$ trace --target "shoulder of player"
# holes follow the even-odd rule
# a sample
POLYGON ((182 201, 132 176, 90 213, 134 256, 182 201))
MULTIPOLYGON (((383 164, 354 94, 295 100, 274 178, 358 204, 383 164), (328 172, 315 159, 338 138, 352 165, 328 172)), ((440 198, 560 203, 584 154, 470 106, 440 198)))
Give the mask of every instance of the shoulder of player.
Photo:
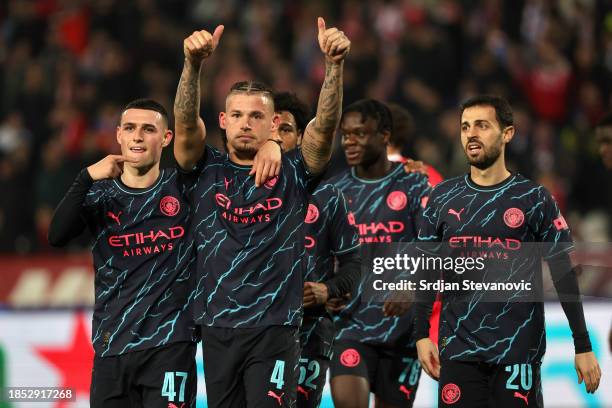
MULTIPOLYGON (((116 197, 126 196, 127 197, 143 197, 148 198, 149 196, 161 193, 172 193, 178 190, 177 184, 179 171, 176 167, 160 168, 160 175, 154 183, 148 187, 144 188, 131 188, 125 185, 118 179, 111 179, 101 180, 98 189, 104 190, 106 195, 116 197)), ((95 182, 93 186, 97 186, 95 182)))
POLYGON ((86 196, 87 198, 94 197, 102 197, 110 193, 115 190, 116 190, 115 181, 114 179, 104 179, 102 180, 97 180, 93 182, 88 191, 86 196))
POLYGON ((293 163, 300 162, 298 161, 304 162, 304 161, 301 149, 299 147, 294 149, 293 149, 283 153, 282 156, 282 162, 286 162, 293 163))
POLYGON ((427 186, 429 185, 428 176, 423 174, 419 172, 406 173, 402 165, 402 170, 396 169, 393 171, 398 179, 403 182, 408 183, 412 185, 420 185, 427 186))
POLYGON ((460 175, 462 176, 458 176, 444 180, 433 186, 431 191, 430 196, 431 197, 441 194, 443 194, 454 188, 458 185, 465 184, 465 175, 460 175))
POLYGON ((310 195, 310 200, 318 205, 324 205, 331 201, 336 200, 341 196, 342 192, 333 184, 329 183, 329 181, 324 181, 319 184, 310 195))
POLYGON ((514 178, 510 190, 513 195, 520 194, 524 194, 525 197, 531 196, 539 200, 546 199, 552 199, 552 194, 547 188, 540 184, 526 177, 519 173, 517 173, 513 176, 514 178))
POLYGON ((351 170, 346 170, 331 177, 324 182, 327 184, 331 184, 337 191, 342 192, 349 186, 350 186, 352 181, 357 181, 351 175, 351 170))

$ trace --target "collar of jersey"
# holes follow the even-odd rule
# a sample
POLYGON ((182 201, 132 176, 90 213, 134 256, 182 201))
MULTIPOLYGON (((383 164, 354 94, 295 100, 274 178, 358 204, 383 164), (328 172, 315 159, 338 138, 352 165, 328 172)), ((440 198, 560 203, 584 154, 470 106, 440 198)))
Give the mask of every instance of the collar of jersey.
POLYGON ((355 167, 351 167, 351 176, 357 180, 363 183, 370 184, 378 183, 383 181, 393 176, 398 172, 400 168, 403 168, 403 164, 399 163, 398 163, 396 168, 386 175, 381 178, 375 179, 364 179, 357 176, 355 171, 355 167))
POLYGON ((226 154, 226 159, 228 164, 231 166, 241 170, 249 170, 252 168, 252 164, 251 166, 247 165, 242 165, 235 163, 230 159, 229 154, 226 154))
POLYGON ((477 191, 488 192, 492 191, 496 191, 506 186, 510 183, 515 179, 517 174, 510 173, 512 174, 501 182, 494 185, 488 186, 482 186, 475 183, 471 180, 469 173, 465 175, 466 184, 471 188, 477 191))
POLYGON ((164 169, 161 169, 158 178, 155 183, 151 186, 146 188, 133 188, 129 187, 122 183, 120 179, 115 179, 113 180, 116 186, 122 191, 129 194, 134 194, 136 195, 145 194, 153 190, 158 187, 161 182, 163 178, 164 173, 164 169))

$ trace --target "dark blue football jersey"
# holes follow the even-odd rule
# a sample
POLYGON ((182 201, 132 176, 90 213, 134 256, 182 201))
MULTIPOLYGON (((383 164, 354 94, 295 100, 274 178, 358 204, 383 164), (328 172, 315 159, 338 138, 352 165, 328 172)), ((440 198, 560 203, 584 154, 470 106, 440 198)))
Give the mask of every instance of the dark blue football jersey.
MULTIPOLYGON (((332 184, 321 184, 314 191, 310 197, 305 223, 306 223, 305 240, 307 266, 304 281, 313 282, 323 282, 332 278, 334 274, 335 260, 336 255, 340 255, 359 250, 359 239, 355 227, 349 223, 347 203, 342 193, 332 184)), ((300 331, 300 340, 303 347, 307 346, 311 350, 315 348, 324 355, 330 352, 334 334, 333 323, 323 307, 312 307, 305 309, 304 321, 300 331)))
MULTIPOLYGON (((346 197, 353 223, 357 229, 362 247, 377 252, 377 246, 369 244, 411 242, 416 239, 416 220, 426 200, 430 190, 427 178, 419 173, 406 173, 400 163, 395 166, 387 176, 374 180, 361 179, 356 176, 354 169, 330 180, 346 197)), ((401 317, 385 317, 382 311, 383 303, 369 294, 374 276, 371 271, 363 270, 362 278, 356 292, 352 294, 352 299, 336 320, 337 340, 349 340, 395 347, 415 346, 412 337, 413 317, 412 308, 401 317)))
POLYGON ((302 315, 303 279, 305 268, 304 221, 308 204, 307 187, 309 177, 300 149, 283 154, 280 175, 255 188, 254 177, 249 175, 250 166, 241 166, 230 161, 228 155, 207 145, 202 158, 191 175, 193 179, 190 195, 194 208, 194 233, 197 246, 197 264, 198 276, 196 310, 196 321, 207 326, 234 328, 250 328, 277 325, 300 326, 302 315))
POLYGON ((117 180, 108 179, 95 182, 87 193, 83 207, 83 215, 95 240, 92 249, 95 272, 95 304, 93 318, 92 340, 96 354, 102 357, 151 348, 174 342, 196 340, 197 336, 191 308, 195 286, 194 251, 193 242, 188 233, 190 211, 181 177, 175 169, 161 169, 159 178, 153 186, 145 189, 130 189, 117 180))
MULTIPOLYGON (((454 256, 484 258, 486 267, 482 274, 467 272, 460 277, 452 272, 445 272, 444 279, 448 281, 465 279, 491 282, 508 283, 522 280, 533 283, 533 289, 541 287, 541 260, 572 249, 570 231, 555 201, 545 188, 515 173, 498 185, 485 187, 477 185, 466 175, 445 181, 434 188, 422 218, 423 223, 419 227, 419 239, 423 241, 442 242, 454 256)), ((534 294, 525 289, 519 289, 508 294, 504 301, 486 300, 487 292, 480 290, 442 293, 442 309, 440 323, 440 352, 443 359, 465 361, 481 361, 497 364, 540 362, 545 351, 544 308, 543 303, 533 298, 534 294)))

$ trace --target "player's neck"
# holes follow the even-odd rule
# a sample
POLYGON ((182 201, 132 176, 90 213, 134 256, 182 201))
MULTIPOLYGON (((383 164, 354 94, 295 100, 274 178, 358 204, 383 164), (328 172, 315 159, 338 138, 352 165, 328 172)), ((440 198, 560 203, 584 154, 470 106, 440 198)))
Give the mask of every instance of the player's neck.
POLYGON ((357 165, 355 168, 355 173, 357 177, 364 179, 376 179, 381 178, 385 176, 390 172, 392 167, 392 163, 387 159, 386 155, 382 155, 381 159, 369 165, 357 165))
POLYGON ((254 158, 247 158, 238 156, 235 151, 231 151, 230 153, 229 151, 229 157, 230 161, 236 164, 243 166, 252 166, 254 161, 254 158))
POLYGON ((388 156, 393 155, 401 155, 401 149, 398 147, 390 145, 388 145, 387 148, 387 154, 388 156))
POLYGON ((478 185, 483 186, 490 186, 498 184, 508 178, 511 174, 505 166, 504 160, 500 156, 500 160, 497 160, 494 164, 489 167, 485 169, 480 169, 471 165, 470 172, 470 177, 472 181, 478 185))
POLYGON ((159 163, 158 163, 147 169, 141 169, 128 166, 124 166, 124 170, 120 178, 122 183, 126 186, 132 188, 146 188, 152 186, 157 180, 160 174, 159 163))
POLYGON ((252 166, 256 155, 257 151, 241 151, 236 149, 229 145, 228 148, 228 156, 231 162, 241 166, 252 166))

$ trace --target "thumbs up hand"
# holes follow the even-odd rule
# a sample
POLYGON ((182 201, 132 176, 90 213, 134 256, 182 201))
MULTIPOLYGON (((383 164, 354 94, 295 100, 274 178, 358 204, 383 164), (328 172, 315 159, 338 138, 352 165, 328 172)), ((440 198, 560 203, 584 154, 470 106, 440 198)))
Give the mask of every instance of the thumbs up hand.
POLYGON ((344 59, 349 52, 351 43, 344 33, 336 28, 326 28, 325 20, 320 16, 318 19, 318 40, 321 50, 329 61, 337 64, 344 60, 344 59))
POLYGON ((196 31, 184 40, 184 55, 192 64, 198 64, 211 55, 216 48, 218 44, 224 29, 224 25, 218 25, 212 34, 204 30, 196 31))

